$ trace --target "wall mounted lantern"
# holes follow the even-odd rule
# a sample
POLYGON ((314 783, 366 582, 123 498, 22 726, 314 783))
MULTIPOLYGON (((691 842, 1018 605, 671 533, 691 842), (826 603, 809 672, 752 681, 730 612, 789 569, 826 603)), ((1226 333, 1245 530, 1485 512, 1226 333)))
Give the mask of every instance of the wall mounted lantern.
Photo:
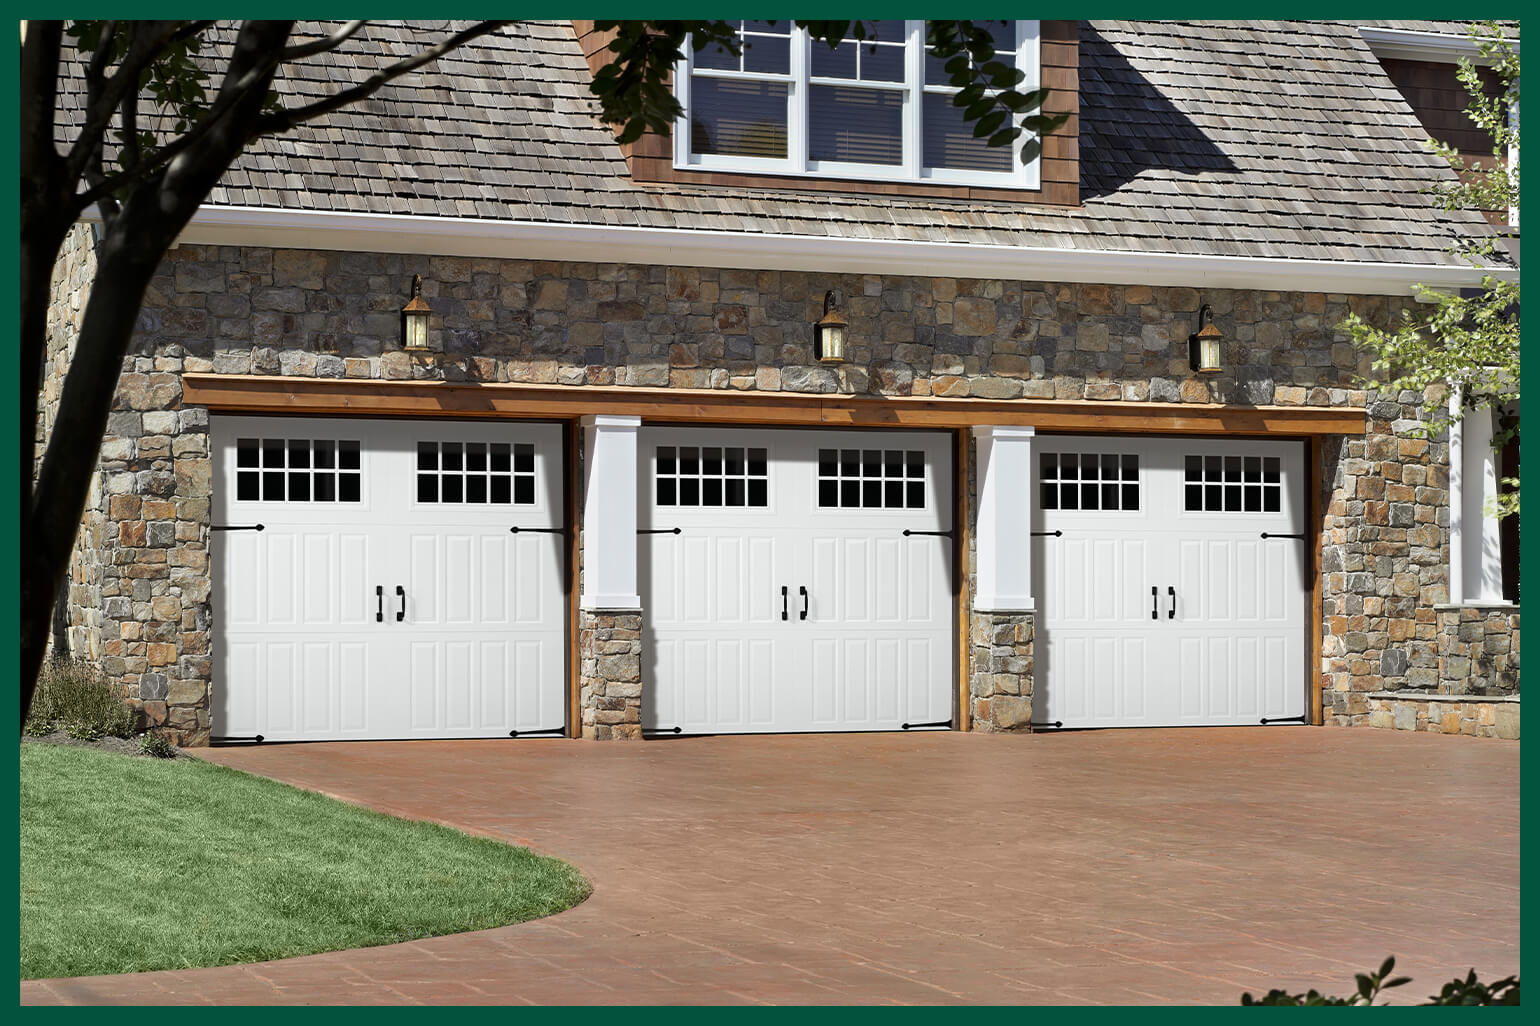
POLYGON ((1224 336, 1213 323, 1213 311, 1209 305, 1205 304, 1200 308, 1198 316, 1199 330, 1189 338, 1190 354, 1190 364, 1193 370, 1199 373, 1217 373, 1221 372, 1220 351, 1220 344, 1224 336))
POLYGON ((825 293, 823 317, 816 323, 816 350, 819 361, 826 364, 839 364, 845 362, 848 333, 848 323, 840 314, 835 305, 835 293, 831 290, 825 293))
POLYGON ((431 311, 429 305, 421 298, 422 275, 415 275, 412 288, 412 297, 402 310, 402 344, 405 349, 414 350, 425 350, 429 348, 428 333, 429 318, 431 311))

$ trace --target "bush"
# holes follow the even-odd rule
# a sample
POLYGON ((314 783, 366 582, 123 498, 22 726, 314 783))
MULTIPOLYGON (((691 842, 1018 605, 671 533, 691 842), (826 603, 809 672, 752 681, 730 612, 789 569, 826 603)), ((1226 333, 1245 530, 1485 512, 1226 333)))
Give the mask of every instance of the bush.
POLYGON ((176 748, 163 734, 148 732, 141 736, 139 742, 141 752, 146 755, 158 758, 172 758, 176 756, 176 748))
MULTIPOLYGON (((1378 972, 1356 974, 1357 992, 1348 998, 1324 995, 1312 989, 1305 994, 1292 994, 1280 989, 1271 990, 1263 998, 1255 999, 1249 992, 1242 995, 1241 1004, 1245 1006, 1370 1006, 1382 990, 1407 984, 1411 979, 1405 976, 1387 979, 1394 966, 1394 956, 1386 958, 1378 972)), ((1470 1006, 1485 1005, 1516 1006, 1520 1005, 1520 983, 1518 977, 1510 976, 1489 984, 1479 981, 1473 968, 1464 979, 1457 977, 1442 987, 1439 994, 1430 996, 1423 1006, 1470 1006)))
POLYGON ((59 727, 77 739, 94 740, 107 735, 128 739, 134 732, 134 712, 126 705, 122 695, 95 666, 82 660, 55 657, 44 665, 40 674, 25 729, 29 734, 46 734, 59 727))

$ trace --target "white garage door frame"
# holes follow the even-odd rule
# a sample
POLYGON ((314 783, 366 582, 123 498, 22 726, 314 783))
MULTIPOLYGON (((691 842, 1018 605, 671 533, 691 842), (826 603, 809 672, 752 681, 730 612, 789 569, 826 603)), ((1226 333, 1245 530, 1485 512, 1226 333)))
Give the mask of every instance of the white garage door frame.
POLYGON ((944 729, 956 722, 956 608, 952 433, 933 432, 643 426, 638 447, 639 580, 643 595, 644 650, 643 729, 649 733, 763 733, 944 729))
POLYGON ((359 740, 517 736, 568 732, 570 581, 566 544, 568 431, 563 423, 506 420, 245 416, 217 413, 211 417, 213 668, 212 732, 216 740, 359 740))
POLYGON ((1206 436, 1041 436, 1032 466, 1034 587, 1039 602, 1033 721, 1043 726, 1082 727, 1220 725, 1310 722, 1311 686, 1314 540, 1306 529, 1310 509, 1309 452, 1305 440, 1214 438, 1206 436))

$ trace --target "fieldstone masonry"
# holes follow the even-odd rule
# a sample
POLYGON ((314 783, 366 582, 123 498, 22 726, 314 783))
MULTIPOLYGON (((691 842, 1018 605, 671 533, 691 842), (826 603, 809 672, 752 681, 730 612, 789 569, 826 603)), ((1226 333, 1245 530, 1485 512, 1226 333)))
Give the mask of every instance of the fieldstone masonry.
POLYGON ((992 732, 1030 732, 1032 715, 1034 623, 1031 613, 992 613, 974 612, 970 618, 971 652, 970 692, 974 729, 992 732))
POLYGON ((1451 695, 1519 695, 1519 611, 1517 605, 1467 606, 1437 609, 1439 668, 1438 692, 1451 695))
MULTIPOLYGON (((152 721, 163 722, 181 744, 207 739, 211 684, 208 540, 210 480, 207 410, 181 404, 181 372, 344 378, 519 382, 814 393, 1338 406, 1366 408, 1370 426, 1363 437, 1326 439, 1323 490, 1323 682, 1328 723, 1365 723, 1370 691, 1436 685, 1441 670, 1436 605, 1447 600, 1447 443, 1407 437, 1423 398, 1417 394, 1381 395, 1354 387, 1369 363, 1334 326, 1351 310, 1384 324, 1412 300, 1324 294, 718 269, 184 245, 170 252, 149 287, 103 446, 100 494, 88 514, 70 589, 72 651, 98 657, 152 721), (811 330, 827 288, 842 291, 852 339, 848 364, 827 368, 813 358, 811 330), (1225 374, 1200 378, 1188 370, 1186 341, 1201 302, 1211 305, 1224 335, 1225 374), (399 314, 415 272, 423 275, 435 352, 407 354, 399 349, 399 314)), ((598 613, 584 633, 585 734, 640 732, 631 687, 640 677, 619 671, 615 657, 640 658, 639 652, 597 651, 589 645, 637 644, 635 614, 611 621, 598 613)), ((82 287, 92 267, 87 231, 79 229, 62 259, 55 292, 57 334, 43 390, 55 396, 82 287)), ((1030 692, 1030 622, 998 658, 1028 662, 1026 670, 973 671, 974 702, 989 701, 994 726, 1030 692)))
POLYGON ((579 617, 580 645, 580 711, 583 738, 600 740, 641 738, 642 652, 641 636, 642 618, 637 612, 609 612, 582 610, 579 617))

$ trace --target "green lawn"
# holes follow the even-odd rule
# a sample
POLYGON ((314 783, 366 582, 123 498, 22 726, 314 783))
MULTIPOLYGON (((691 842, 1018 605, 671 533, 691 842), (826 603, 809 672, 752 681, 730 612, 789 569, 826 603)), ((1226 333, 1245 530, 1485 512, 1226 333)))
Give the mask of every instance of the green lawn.
POLYGON ((563 862, 439 826, 395 819, 257 777, 190 759, 160 760, 122 756, 63 746, 22 743, 20 791, 20 969, 22 979, 220 965, 387 943, 516 923, 562 911, 585 898, 591 889, 581 874, 563 862))

